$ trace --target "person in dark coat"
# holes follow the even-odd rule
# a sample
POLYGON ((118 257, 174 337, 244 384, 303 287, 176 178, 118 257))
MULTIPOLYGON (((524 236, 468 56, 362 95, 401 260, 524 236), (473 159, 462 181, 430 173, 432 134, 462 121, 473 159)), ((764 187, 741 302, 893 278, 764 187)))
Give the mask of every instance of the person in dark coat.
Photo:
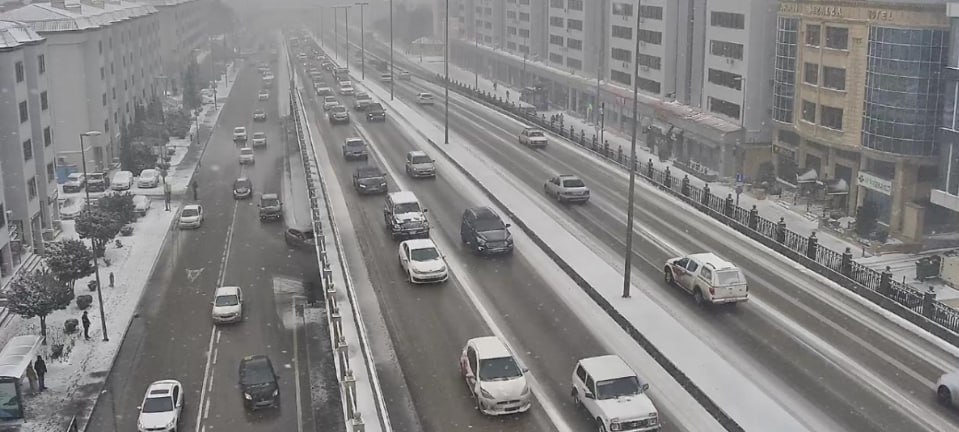
POLYGON ((45 377, 47 370, 46 364, 41 355, 38 355, 36 360, 34 363, 34 369, 38 378, 39 390, 41 392, 46 389, 45 382, 45 377))
POLYGON ((84 336, 86 340, 90 340, 89 334, 89 330, 91 323, 91 322, 88 316, 88 312, 84 311, 81 318, 81 322, 84 330, 84 336))

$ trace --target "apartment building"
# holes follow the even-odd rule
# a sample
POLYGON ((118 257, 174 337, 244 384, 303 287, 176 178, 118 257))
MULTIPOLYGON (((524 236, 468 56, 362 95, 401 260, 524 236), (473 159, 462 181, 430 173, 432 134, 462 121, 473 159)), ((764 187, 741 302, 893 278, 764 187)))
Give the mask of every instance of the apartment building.
POLYGON ((930 202, 936 205, 928 210, 941 210, 947 213, 931 221, 934 225, 938 222, 954 231, 959 222, 956 216, 959 211, 959 109, 959 39, 959 1, 946 4, 946 14, 950 23, 950 36, 948 42, 948 54, 947 63, 942 74, 944 95, 942 119, 937 138, 940 153, 939 174, 939 182, 930 192, 930 202))
POLYGON ((195 55, 194 50, 203 48, 207 42, 207 31, 204 20, 209 16, 208 12, 209 4, 212 0, 148 0, 144 2, 151 5, 157 10, 160 24, 159 28, 160 58, 162 66, 162 85, 166 88, 179 87, 178 83, 191 56, 195 55))
POLYGON ((918 240, 924 232, 930 191, 937 182, 939 152, 937 134, 944 99, 942 74, 946 65, 950 23, 943 3, 930 1, 903 1, 896 3, 877 3, 798 1, 781 3, 777 25, 773 119, 775 126, 774 150, 777 173, 780 178, 805 183, 819 182, 831 186, 845 186, 847 190, 833 190, 851 214, 864 204, 874 207, 890 232, 908 240, 918 240))
POLYGON ((62 113, 53 124, 54 147, 58 166, 63 167, 61 172, 82 170, 78 135, 89 130, 102 131, 103 135, 85 140, 87 172, 106 171, 119 159, 120 130, 131 121, 136 105, 144 103, 165 85, 156 78, 162 74, 159 19, 156 8, 147 4, 116 0, 90 0, 79 2, 53 0, 49 3, 34 3, 0 14, 0 20, 21 21, 46 39, 50 92, 56 95, 55 111, 62 113))
POLYGON ((55 179, 51 105, 56 95, 49 90, 49 80, 52 73, 46 40, 27 26, 18 22, 0 21, 0 72, 0 87, 6 91, 0 92, 0 125, 0 136, 4 137, 4 144, 0 149, 0 276, 8 276, 27 252, 43 252, 43 230, 50 229, 57 210, 57 187, 55 179))

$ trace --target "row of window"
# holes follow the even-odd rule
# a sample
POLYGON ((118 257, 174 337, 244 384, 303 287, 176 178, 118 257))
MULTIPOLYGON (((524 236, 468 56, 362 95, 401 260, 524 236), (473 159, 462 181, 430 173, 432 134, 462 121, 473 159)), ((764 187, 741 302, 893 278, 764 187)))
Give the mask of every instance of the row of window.
MULTIPOLYGON (((824 127, 840 131, 843 129, 843 109, 824 105, 820 105, 818 115, 819 124, 824 127)), ((813 124, 817 124, 817 104, 806 100, 802 100, 801 113, 802 120, 813 124)))
POLYGON ((507 33, 510 35, 514 35, 514 36, 518 34, 521 37, 528 38, 530 35, 530 31, 527 29, 518 29, 515 27, 511 26, 507 28, 507 33))
MULTIPOLYGON (((640 4, 640 17, 658 20, 662 20, 663 14, 663 9, 661 6, 649 5, 644 5, 640 4)), ((632 17, 634 8, 632 4, 624 3, 617 3, 612 4, 612 14, 616 16, 632 17)))
MULTIPOLYGON (((848 50, 848 28, 836 27, 826 25, 825 28, 825 47, 833 49, 844 50, 848 50)), ((805 44, 809 46, 820 47, 822 43, 822 25, 818 24, 806 24, 805 44)))
POLYGON ((582 40, 578 39, 570 38, 565 38, 561 36, 555 35, 550 35, 550 44, 558 46, 564 46, 564 41, 567 48, 578 50, 582 50, 582 40))
MULTIPOLYGON (((23 82, 25 79, 25 67, 23 61, 16 61, 14 67, 15 65, 15 74, 16 82, 19 83, 23 82)), ((37 57, 38 68, 38 72, 40 75, 44 74, 46 69, 45 60, 45 56, 42 54, 37 57)))
POLYGON ((550 0, 550 8, 565 8, 571 10, 583 11, 584 2, 583 0, 550 0))
POLYGON ((551 16, 550 19, 550 26, 563 28, 565 23, 565 27, 571 30, 583 31, 583 21, 578 19, 564 19, 563 17, 551 16))
MULTIPOLYGON (((582 61, 578 59, 571 57, 567 57, 565 63, 566 66, 572 69, 578 70, 582 70, 582 61)), ((562 65, 564 64, 564 58, 561 54, 550 53, 549 58, 550 62, 562 65)))
POLYGON ((832 67, 823 65, 823 66, 813 63, 804 63, 803 81, 808 84, 815 85, 820 85, 825 88, 844 91, 846 82, 846 70, 842 68, 832 67))
MULTIPOLYGON (((659 95, 661 88, 660 82, 643 77, 636 76, 636 81, 637 79, 636 85, 639 89, 652 94, 659 95)), ((610 80, 629 86, 632 85, 631 74, 616 70, 610 70, 610 80)))
MULTIPOLYGON (((640 53, 638 56, 639 61, 639 65, 652 69, 658 70, 661 69, 661 57, 640 53)), ((632 52, 628 50, 617 48, 611 48, 611 58, 628 63, 632 61, 632 52)))

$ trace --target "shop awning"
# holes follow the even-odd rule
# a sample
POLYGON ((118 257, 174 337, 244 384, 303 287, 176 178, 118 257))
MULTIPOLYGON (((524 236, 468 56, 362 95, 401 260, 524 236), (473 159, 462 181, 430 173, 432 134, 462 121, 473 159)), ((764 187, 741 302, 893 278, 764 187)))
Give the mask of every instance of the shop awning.
POLYGON ((826 187, 826 194, 835 196, 840 195, 848 195, 849 191, 849 184, 845 179, 839 178, 827 182, 826 187))
POLYGON ((797 174, 797 183, 813 183, 818 181, 818 172, 814 169, 809 169, 801 174, 797 174))
POLYGON ((7 377, 17 379, 21 379, 30 363, 36 356, 42 341, 42 337, 31 335, 21 335, 10 339, 0 352, 0 377, 7 377))

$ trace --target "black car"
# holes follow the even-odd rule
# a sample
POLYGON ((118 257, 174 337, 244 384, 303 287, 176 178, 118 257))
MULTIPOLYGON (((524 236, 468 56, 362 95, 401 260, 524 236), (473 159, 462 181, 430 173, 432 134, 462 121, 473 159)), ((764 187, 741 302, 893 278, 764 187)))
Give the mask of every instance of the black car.
POLYGON ((287 245, 295 249, 304 249, 315 250, 316 242, 315 233, 311 227, 291 227, 286 230, 284 234, 287 245))
POLYGON ((252 197, 253 193, 253 185, 249 178, 242 177, 235 180, 233 187, 233 193, 234 199, 247 199, 252 197))
POLYGON ((279 407, 280 403, 280 393, 278 385, 278 379, 269 357, 262 355, 245 356, 241 361, 239 368, 239 382, 245 409, 252 411, 262 408, 279 407))
POLYGON ((477 253, 486 254, 508 253, 513 251, 513 239, 508 229, 510 225, 503 222, 499 215, 488 207, 476 207, 466 209, 462 215, 461 232, 462 242, 477 253))
POLYGON ((364 166, 356 169, 353 174, 353 186, 360 194, 375 193, 386 193, 388 190, 386 176, 377 166, 364 166))
POLYGON ((371 103, 366 109, 366 117, 368 122, 379 121, 386 121, 386 111, 380 103, 371 103))

